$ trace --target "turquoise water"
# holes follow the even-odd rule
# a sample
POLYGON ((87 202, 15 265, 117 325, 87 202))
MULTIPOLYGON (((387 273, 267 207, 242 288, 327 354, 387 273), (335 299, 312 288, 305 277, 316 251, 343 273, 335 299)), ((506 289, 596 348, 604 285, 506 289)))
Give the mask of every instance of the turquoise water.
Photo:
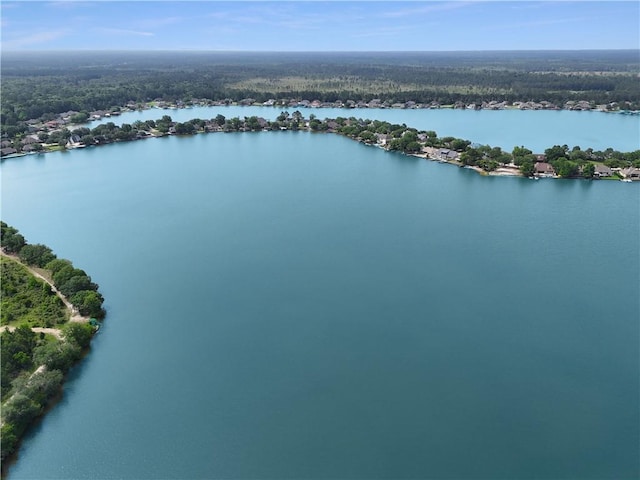
POLYGON ((312 113, 318 118, 354 117, 383 120, 419 129, 436 131, 440 137, 451 136, 500 147, 511 152, 514 146, 525 146, 539 153, 554 145, 579 146, 583 149, 603 150, 610 148, 621 151, 634 151, 640 149, 640 116, 635 116, 589 111, 558 111, 482 110, 478 111, 443 109, 386 109, 286 108, 229 106, 231 107, 202 107, 183 109, 153 109, 126 113, 116 117, 107 118, 85 125, 91 128, 110 121, 116 124, 129 123, 139 120, 158 119, 167 114, 175 121, 183 122, 194 118, 209 119, 221 114, 228 118, 237 117, 261 116, 272 121, 284 110, 291 114, 298 109, 307 119, 312 113))
POLYGON ((173 137, 8 160, 2 163, 2 217, 35 243, 41 241, 91 274, 106 298, 107 318, 83 364, 73 371, 60 402, 26 440, 9 479, 306 478, 592 479, 636 477, 639 467, 639 357, 640 185, 609 181, 575 181, 482 177, 471 171, 368 147, 338 136, 281 132, 200 135, 186 138, 173 137))

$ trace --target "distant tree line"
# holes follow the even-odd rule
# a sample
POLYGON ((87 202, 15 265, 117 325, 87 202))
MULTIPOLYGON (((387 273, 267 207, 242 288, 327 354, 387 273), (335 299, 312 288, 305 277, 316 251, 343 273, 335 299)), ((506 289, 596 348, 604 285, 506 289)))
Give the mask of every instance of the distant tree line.
POLYGON ((176 56, 168 53, 144 56, 132 54, 65 55, 57 53, 3 55, 2 105, 0 111, 2 132, 10 136, 24 127, 24 121, 70 111, 87 112, 158 99, 172 101, 198 99, 239 101, 249 97, 261 102, 274 98, 301 98, 332 102, 339 100, 369 101, 374 98, 395 102, 414 101, 420 103, 436 102, 440 104, 527 101, 557 103, 585 100, 597 104, 619 103, 623 108, 640 109, 640 91, 637 87, 637 51, 623 52, 560 52, 534 55, 526 52, 505 52, 501 54, 417 54, 271 55, 241 54, 233 55, 197 54, 176 56), (294 77, 322 87, 302 88, 279 82, 294 77), (263 86, 252 86, 251 79, 266 79, 263 86), (380 83, 387 86, 380 91, 380 83))

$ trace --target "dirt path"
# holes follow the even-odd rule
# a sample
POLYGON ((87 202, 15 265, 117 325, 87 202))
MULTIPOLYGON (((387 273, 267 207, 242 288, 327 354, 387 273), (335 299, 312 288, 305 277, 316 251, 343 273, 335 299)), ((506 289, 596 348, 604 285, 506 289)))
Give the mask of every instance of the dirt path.
POLYGON ((80 315, 78 311, 68 300, 55 286, 50 280, 31 267, 21 262, 17 256, 8 254, 1 249, 0 250, 0 255, 15 261, 19 263, 26 268, 31 274, 47 283, 55 294, 61 299, 69 312, 70 316, 69 321, 74 322, 89 322, 90 318, 80 315))
MULTIPOLYGON (((53 335, 60 340, 64 339, 63 338, 62 330, 54 328, 36 327, 31 327, 32 332, 49 334, 53 335)), ((0 333, 6 330, 11 331, 15 330, 16 326, 5 326, 0 326, 0 333)))

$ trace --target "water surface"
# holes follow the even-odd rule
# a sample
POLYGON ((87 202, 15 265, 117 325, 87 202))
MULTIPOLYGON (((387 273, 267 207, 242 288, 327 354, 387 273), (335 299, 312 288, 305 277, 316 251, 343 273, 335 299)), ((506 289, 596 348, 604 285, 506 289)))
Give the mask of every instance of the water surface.
POLYGON ((62 400, 26 440, 9 479, 302 478, 503 478, 633 478, 639 470, 638 280, 640 243, 639 185, 610 181, 572 181, 482 177, 471 171, 383 151, 333 135, 275 132, 172 137, 8 160, 2 163, 2 217, 32 241, 44 243, 91 274, 106 298, 108 316, 85 361, 71 375, 62 400))

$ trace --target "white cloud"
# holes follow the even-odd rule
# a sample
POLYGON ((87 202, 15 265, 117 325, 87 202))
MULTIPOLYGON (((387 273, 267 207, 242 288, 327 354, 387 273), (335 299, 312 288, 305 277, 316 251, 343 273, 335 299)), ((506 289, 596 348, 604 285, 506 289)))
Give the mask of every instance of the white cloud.
POLYGON ((389 11, 380 14, 381 17, 388 18, 397 18, 410 16, 423 15, 436 12, 453 10, 476 4, 481 2, 429 2, 428 4, 419 6, 395 10, 393 8, 393 3, 389 2, 389 11))
POLYGON ((65 36, 69 34, 69 30, 56 30, 52 31, 39 32, 18 37, 3 42, 2 49, 19 49, 23 47, 41 44, 46 44, 54 40, 65 36))
POLYGON ((151 32, 143 31, 131 30, 127 29, 111 28, 102 27, 97 29, 98 31, 109 34, 123 35, 144 36, 154 36, 155 34, 151 32))

